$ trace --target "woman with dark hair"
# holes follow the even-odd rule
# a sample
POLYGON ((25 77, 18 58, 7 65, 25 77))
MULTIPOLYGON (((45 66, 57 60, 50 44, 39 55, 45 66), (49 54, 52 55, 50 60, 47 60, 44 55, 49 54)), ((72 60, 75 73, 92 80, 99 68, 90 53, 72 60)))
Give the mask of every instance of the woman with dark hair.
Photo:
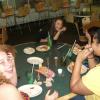
POLYGON ((70 85, 72 92, 83 95, 85 95, 86 100, 100 100, 100 78, 99 80, 100 72, 100 63, 98 64, 95 58, 95 56, 99 56, 100 58, 100 28, 96 28, 91 31, 95 31, 93 33, 92 43, 87 45, 85 49, 79 53, 76 59, 75 65, 73 70, 71 80, 70 85), (86 73, 87 74, 81 77, 80 73, 81 69, 82 63, 85 59, 88 59, 89 69, 90 70, 86 73))
MULTIPOLYGON (((49 32, 53 40, 56 41, 63 42, 62 37, 63 35, 64 37, 64 32, 66 31, 65 22, 65 20, 61 18, 56 18, 53 22, 51 28, 49 32)), ((47 42, 47 38, 45 39, 41 39, 40 42, 47 42)))
POLYGON ((85 34, 88 40, 88 44, 92 44, 91 43, 93 39, 93 35, 94 35, 96 31, 99 27, 93 27, 89 28, 88 30, 86 30, 85 34))

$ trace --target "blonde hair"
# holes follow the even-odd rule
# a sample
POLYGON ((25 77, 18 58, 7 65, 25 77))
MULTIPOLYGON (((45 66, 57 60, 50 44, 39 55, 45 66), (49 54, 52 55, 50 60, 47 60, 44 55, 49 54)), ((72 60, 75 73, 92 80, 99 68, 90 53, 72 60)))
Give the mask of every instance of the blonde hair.
POLYGON ((13 46, 7 45, 3 44, 5 45, 0 45, 0 51, 2 51, 8 54, 8 53, 12 53, 12 54, 15 58, 15 50, 13 46))
POLYGON ((3 83, 11 84, 10 80, 5 77, 1 72, 0 74, 0 85, 5 84, 3 83))
MULTIPOLYGON (((13 47, 9 45, 0 45, 0 51, 2 51, 6 53, 6 54, 11 53, 12 53, 12 54, 15 58, 15 51, 14 47, 13 47)), ((7 83, 11 84, 10 80, 9 80, 3 75, 4 74, 0 72, 0 85, 5 84, 3 83, 7 83)))

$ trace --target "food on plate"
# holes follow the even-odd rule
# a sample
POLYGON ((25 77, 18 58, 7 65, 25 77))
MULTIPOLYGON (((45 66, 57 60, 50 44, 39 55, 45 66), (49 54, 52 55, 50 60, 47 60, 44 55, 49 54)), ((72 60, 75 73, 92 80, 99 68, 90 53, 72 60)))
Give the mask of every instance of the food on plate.
MULTIPOLYGON (((68 67, 70 71, 71 72, 72 72, 75 65, 75 62, 71 62, 68 66, 68 67)), ((84 73, 87 69, 83 64, 81 67, 81 73, 84 73)))
POLYGON ((74 70, 73 69, 75 65, 75 63, 73 62, 71 62, 68 66, 70 70, 74 70))
POLYGON ((42 65, 43 61, 43 59, 39 57, 29 57, 28 59, 27 57, 27 62, 31 64, 39 64, 39 66, 42 65))
POLYGON ((28 96, 29 95, 23 92, 20 92, 24 100, 30 100, 30 97, 28 96))
POLYGON ((43 75, 47 77, 54 77, 55 75, 55 74, 52 70, 47 68, 48 67, 43 66, 38 69, 36 71, 43 75))
POLYGON ((25 93, 29 95, 29 97, 35 97, 41 94, 42 92, 42 87, 38 85, 32 84, 25 84, 27 85, 23 85, 18 88, 18 90, 25 93))
POLYGON ((76 44, 72 51, 73 51, 73 52, 76 56, 81 50, 82 52, 81 48, 78 44, 76 44))
POLYGON ((39 46, 35 49, 38 51, 44 52, 49 50, 49 47, 46 45, 42 45, 40 46, 39 46))
POLYGON ((25 54, 31 54, 35 52, 35 49, 31 47, 25 47, 27 48, 23 48, 25 49, 23 50, 25 54))

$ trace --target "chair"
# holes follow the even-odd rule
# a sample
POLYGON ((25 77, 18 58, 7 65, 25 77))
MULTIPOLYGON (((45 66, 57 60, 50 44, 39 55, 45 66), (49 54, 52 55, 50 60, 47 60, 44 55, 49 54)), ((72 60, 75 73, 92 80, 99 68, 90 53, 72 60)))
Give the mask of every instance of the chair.
POLYGON ((75 23, 76 28, 78 33, 79 39, 81 42, 87 42, 87 39, 85 35, 80 35, 79 28, 77 23, 75 23))
POLYGON ((81 36, 79 30, 79 28, 77 22, 74 21, 74 15, 71 13, 68 12, 64 15, 66 22, 70 23, 75 24, 75 28, 76 27, 79 39, 79 41, 84 42, 88 41, 86 40, 88 39, 84 36, 81 36))
POLYGON ((68 13, 70 9, 70 5, 69 0, 62 0, 61 11, 62 11, 62 15, 66 15, 66 13, 68 13))
POLYGON ((49 11, 50 12, 51 12, 50 16, 55 15, 52 17, 56 17, 60 15, 59 14, 58 11, 61 10, 62 4, 62 0, 50 0, 49 3, 50 8, 51 7, 49 11), (53 13, 53 14, 52 15, 52 13, 53 13))
POLYGON ((3 11, 1 12, 1 16, 0 17, 3 21, 3 23, 2 27, 6 27, 11 25, 13 23, 8 19, 14 15, 14 11, 12 6, 8 5, 7 5, 3 7, 3 11))
POLYGON ((68 11, 64 13, 64 17, 66 21, 66 22, 73 23, 74 23, 74 16, 71 12, 70 14, 68 11))
POLYGON ((0 44, 5 44, 8 38, 6 30, 6 27, 4 27, 1 29, 0 38, 0 44))
MULTIPOLYGON (((22 19, 22 23, 25 23, 25 18, 30 12, 31 7, 30 6, 29 4, 25 4, 24 6, 19 7, 17 11, 16 12, 15 16, 16 18, 16 23, 17 21, 17 19, 21 21, 22 19)), ((22 35, 23 33, 20 26, 21 23, 17 23, 18 24, 20 25, 18 25, 21 33, 22 35)), ((31 34, 31 32, 30 25, 28 23, 28 27, 31 34)))
POLYGON ((40 0, 40 1, 35 2, 35 10, 38 14, 39 25, 39 27, 41 23, 40 23, 42 19, 45 19, 46 15, 45 17, 46 13, 45 15, 46 9, 44 0, 40 0))

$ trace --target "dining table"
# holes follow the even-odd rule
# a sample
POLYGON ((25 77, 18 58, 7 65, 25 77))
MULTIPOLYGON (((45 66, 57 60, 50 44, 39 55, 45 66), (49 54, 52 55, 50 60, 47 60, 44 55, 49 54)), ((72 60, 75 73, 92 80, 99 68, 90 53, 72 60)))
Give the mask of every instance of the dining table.
MULTIPOLYGON (((43 52, 37 51, 36 48, 37 46, 44 45, 44 44, 47 45, 47 43, 42 43, 32 42, 28 42, 30 43, 25 43, 19 44, 15 46, 16 52, 16 56, 15 60, 17 73, 18 77, 18 83, 17 87, 23 86, 24 85, 29 84, 27 78, 27 72, 31 72, 32 71, 32 67, 33 65, 27 62, 27 59, 30 57, 39 57, 43 59, 43 64, 41 65, 46 66, 53 71, 54 71, 55 75, 55 77, 53 79, 52 86, 50 87, 45 87, 47 86, 43 83, 42 82, 41 88, 42 86, 42 93, 39 95, 35 97, 30 98, 30 100, 44 100, 46 94, 49 89, 58 91, 59 95, 59 97, 66 96, 64 95, 69 95, 71 93, 70 86, 70 82, 71 74, 67 69, 68 64, 68 60, 66 57, 66 63, 64 64, 62 59, 64 58, 70 47, 72 46, 66 43, 59 43, 53 44, 51 48, 47 51, 43 52), (35 49, 35 52, 31 54, 25 54, 24 49, 28 47, 30 47, 35 49), (60 75, 58 74, 58 70, 59 68, 62 69, 62 72, 64 74, 60 75), (57 64, 55 64, 55 57, 59 59, 57 59, 57 64)), ((39 81, 43 82, 46 79, 43 75, 40 75, 40 77, 39 81)), ((37 80, 37 76, 38 75, 34 74, 33 78, 36 80, 37 80)), ((33 71, 33 73, 37 73, 34 71, 33 71)))

